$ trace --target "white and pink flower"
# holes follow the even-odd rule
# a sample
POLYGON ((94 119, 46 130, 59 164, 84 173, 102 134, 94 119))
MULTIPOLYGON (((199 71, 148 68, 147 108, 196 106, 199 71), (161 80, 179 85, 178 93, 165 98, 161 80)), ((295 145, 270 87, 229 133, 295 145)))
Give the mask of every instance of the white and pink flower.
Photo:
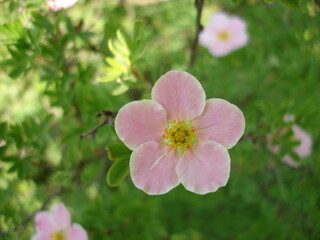
POLYGON ((130 171, 133 182, 138 188, 151 195, 164 194, 182 183, 187 190, 200 194, 216 191, 220 187, 225 186, 228 180, 230 171, 230 158, 228 152, 238 141, 244 132, 245 120, 242 112, 234 105, 222 99, 215 98, 206 100, 205 93, 199 81, 185 71, 170 71, 161 77, 155 84, 151 92, 152 100, 145 100, 135 101, 127 104, 120 109, 115 121, 115 128, 119 137, 133 152, 130 159, 130 171))
POLYGON ((199 43, 203 46, 207 48, 213 56, 217 57, 221 57, 226 55, 235 50, 240 48, 244 46, 248 43, 248 36, 246 28, 246 23, 239 17, 235 16, 231 16, 223 12, 218 12, 212 16, 209 20, 208 24, 201 32, 199 36, 199 43))
POLYGON ((41 211, 37 213, 35 217, 36 229, 36 233, 31 240, 88 240, 88 236, 86 231, 78 224, 71 224, 71 220, 70 215, 64 204, 61 203, 53 206, 50 211, 41 211))
POLYGON ((52 10, 57 11, 62 9, 66 9, 71 7, 79 0, 48 0, 47 3, 48 8, 52 10))

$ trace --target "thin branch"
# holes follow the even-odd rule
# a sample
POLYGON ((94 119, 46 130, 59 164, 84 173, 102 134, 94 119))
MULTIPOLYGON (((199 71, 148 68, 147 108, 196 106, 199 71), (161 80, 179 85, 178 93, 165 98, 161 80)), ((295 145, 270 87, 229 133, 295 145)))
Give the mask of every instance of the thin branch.
POLYGON ((191 51, 190 58, 189 67, 192 67, 194 64, 196 60, 197 54, 197 50, 199 35, 203 28, 203 27, 201 24, 201 19, 204 2, 206 0, 195 0, 195 2, 194 2, 197 13, 196 20, 196 32, 194 40, 191 46, 191 51))
POLYGON ((103 111, 97 113, 96 116, 98 118, 102 117, 100 116, 105 116, 105 119, 98 125, 89 131, 85 133, 83 133, 80 137, 81 140, 88 136, 90 136, 91 139, 94 139, 96 134, 98 130, 98 129, 107 124, 113 126, 113 118, 115 117, 115 113, 107 110, 103 110, 103 111))

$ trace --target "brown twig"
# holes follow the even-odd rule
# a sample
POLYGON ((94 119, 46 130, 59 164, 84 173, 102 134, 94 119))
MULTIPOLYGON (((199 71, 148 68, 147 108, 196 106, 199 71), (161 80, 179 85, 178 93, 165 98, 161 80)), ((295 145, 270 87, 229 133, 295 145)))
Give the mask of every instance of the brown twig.
POLYGON ((195 2, 194 2, 197 13, 196 20, 196 32, 195 37, 191 46, 191 51, 190 58, 189 67, 192 67, 194 64, 196 60, 197 52, 197 48, 199 36, 200 33, 203 28, 202 24, 201 26, 201 21, 202 11, 204 3, 205 0, 195 0, 195 2))
POLYGON ((97 132, 99 128, 107 124, 113 126, 113 118, 115 117, 116 113, 107 110, 103 110, 103 111, 97 113, 96 116, 98 118, 102 117, 100 116, 105 116, 106 118, 98 125, 89 131, 85 133, 83 133, 80 137, 81 140, 88 136, 90 136, 91 139, 94 139, 97 132))

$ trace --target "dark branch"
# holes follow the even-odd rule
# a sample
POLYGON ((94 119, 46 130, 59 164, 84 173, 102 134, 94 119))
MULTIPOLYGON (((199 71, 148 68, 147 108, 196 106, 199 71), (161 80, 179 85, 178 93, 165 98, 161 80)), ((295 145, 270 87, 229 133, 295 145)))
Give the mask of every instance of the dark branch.
POLYGON ((88 136, 90 136, 91 139, 94 139, 97 132, 99 128, 107 124, 113 126, 113 118, 115 117, 116 113, 110 111, 104 110, 102 111, 97 113, 96 116, 98 118, 102 117, 100 116, 105 116, 105 119, 98 125, 89 131, 85 133, 83 133, 80 137, 81 140, 88 136))
POLYGON ((191 51, 190 58, 189 67, 192 67, 194 64, 196 60, 197 55, 197 51, 198 41, 199 35, 203 28, 202 24, 201 26, 201 21, 202 11, 204 3, 205 0, 195 0, 195 2, 194 2, 197 13, 196 18, 196 32, 194 40, 191 46, 191 51))

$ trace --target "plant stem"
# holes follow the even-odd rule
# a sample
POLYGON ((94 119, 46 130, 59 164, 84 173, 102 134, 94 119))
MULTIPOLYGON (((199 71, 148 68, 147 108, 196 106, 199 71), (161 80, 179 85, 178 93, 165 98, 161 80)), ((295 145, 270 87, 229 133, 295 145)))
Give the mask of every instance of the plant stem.
POLYGON ((201 24, 201 19, 204 2, 206 0, 195 0, 194 4, 197 12, 196 19, 196 32, 195 37, 191 46, 191 51, 190 58, 189 67, 192 67, 194 64, 196 60, 197 54, 197 48, 199 35, 203 27, 201 24))
POLYGON ((115 117, 115 113, 110 111, 104 110, 96 114, 96 117, 99 118, 103 115, 106 117, 101 123, 89 131, 85 133, 83 133, 80 137, 81 140, 88 136, 90 136, 91 139, 94 139, 97 132, 99 128, 107 124, 113 126, 113 118, 115 117))

